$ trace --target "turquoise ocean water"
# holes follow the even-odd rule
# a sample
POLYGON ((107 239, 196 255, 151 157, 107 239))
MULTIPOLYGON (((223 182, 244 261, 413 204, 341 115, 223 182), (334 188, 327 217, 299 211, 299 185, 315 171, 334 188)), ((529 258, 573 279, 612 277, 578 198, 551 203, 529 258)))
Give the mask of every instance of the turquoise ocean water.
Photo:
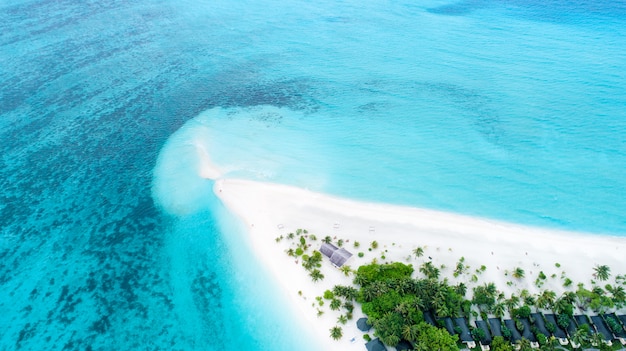
POLYGON ((271 276, 259 265, 240 225, 211 194, 211 181, 198 178, 191 145, 204 143, 214 162, 230 176, 284 183, 361 200, 411 205, 560 229, 617 235, 626 233, 626 25, 626 4, 622 1, 413 1, 381 2, 152 1, 0 1, 0 330, 0 350, 271 350, 316 349, 315 341, 293 312, 281 303, 285 297, 271 276))

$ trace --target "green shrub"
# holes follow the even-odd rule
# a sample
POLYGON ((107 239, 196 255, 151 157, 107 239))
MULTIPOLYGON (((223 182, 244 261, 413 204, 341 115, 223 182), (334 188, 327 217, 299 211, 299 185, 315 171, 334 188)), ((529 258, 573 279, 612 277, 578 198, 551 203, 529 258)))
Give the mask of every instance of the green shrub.
POLYGON ((556 330, 556 326, 555 324, 551 322, 547 322, 545 325, 547 330, 551 333, 553 334, 556 330))
POLYGON ((504 325, 502 325, 501 328, 502 335, 505 339, 510 340, 512 335, 512 333, 510 329, 504 325))
POLYGON ((570 317, 564 314, 560 314, 557 318, 557 323, 561 328, 565 329, 569 326, 570 322, 570 317))
POLYGON ((546 344, 547 342, 547 338, 544 334, 540 333, 539 332, 536 336, 538 343, 542 346, 546 344))

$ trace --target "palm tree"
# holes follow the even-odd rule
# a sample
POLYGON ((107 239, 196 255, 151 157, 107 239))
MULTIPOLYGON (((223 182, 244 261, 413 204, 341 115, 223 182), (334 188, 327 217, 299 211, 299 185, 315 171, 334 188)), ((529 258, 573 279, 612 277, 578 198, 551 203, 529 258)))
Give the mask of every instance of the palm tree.
POLYGON ((420 266, 419 271, 423 273, 424 275, 430 279, 438 279, 440 273, 439 269, 432 264, 432 262, 428 261, 426 262, 425 262, 420 266))
POLYGON ((600 333, 594 333, 590 338, 589 340, 592 345, 596 347, 598 347, 602 345, 604 341, 604 338, 602 334, 600 333))
POLYGON ((589 331, 583 328, 578 328, 574 333, 572 336, 571 341, 576 344, 581 345, 585 345, 589 339, 589 331))
POLYGON ((313 282, 316 282, 324 279, 324 276, 319 269, 314 269, 314 270, 309 273, 311 274, 309 274, 313 282))
POLYGON ((478 286, 473 288, 473 297, 472 302, 479 307, 479 309, 485 308, 487 310, 491 310, 495 303, 495 295, 497 291, 495 291, 495 285, 492 283, 488 284, 484 284, 483 286, 478 286))
POLYGON ((596 265, 594 268, 594 277, 602 281, 607 281, 610 275, 610 269, 611 268, 606 265, 596 265))
POLYGON ((412 302, 413 307, 419 310, 421 310, 425 308, 425 305, 423 299, 419 296, 415 296, 415 298, 412 302))
POLYGON ((573 304, 567 299, 563 297, 562 297, 555 301, 552 308, 553 310, 556 314, 565 314, 569 316, 573 315, 573 304))
POLYGON ((437 317, 446 317, 450 315, 450 313, 445 303, 445 300, 439 299, 441 298, 436 298, 433 302, 433 308, 435 309, 435 313, 437 317))
POLYGON ((340 315, 338 318, 337 322, 344 325, 346 324, 348 319, 347 318, 345 315, 340 315))
POLYGON ((336 326, 330 329, 330 336, 335 340, 336 340, 340 339, 343 335, 342 328, 338 326, 336 326))
POLYGON ((537 299, 536 301, 536 305, 538 308, 545 309, 550 309, 553 305, 556 299, 556 293, 550 290, 544 290, 541 294, 537 299))
POLYGON ((572 304, 576 301, 576 293, 571 291, 567 291, 566 293, 565 291, 561 297, 562 300, 563 298, 566 302, 567 301, 572 304))
POLYGON ((504 302, 509 310, 510 311, 511 311, 519 305, 520 299, 517 295, 511 295, 511 297, 504 302))
POLYGON ((366 302, 370 302, 376 298, 377 297, 376 290, 375 288, 370 285, 370 286, 363 287, 361 290, 363 295, 363 297, 366 302))
POLYGON ((350 266, 348 265, 344 265, 340 267, 341 272, 344 273, 345 276, 349 276, 352 272, 352 270, 350 266))
POLYGON ((415 341, 417 338, 419 334, 418 330, 417 325, 409 325, 407 324, 403 326, 402 333, 403 338, 411 342, 415 341))
POLYGON ((409 293, 412 292, 413 284, 412 279, 408 278, 407 279, 403 279, 398 282, 396 289, 401 295, 404 295, 409 293))
POLYGON ((416 248, 413 250, 413 254, 417 257, 416 258, 422 257, 424 254, 424 250, 421 246, 416 248))
POLYGON ((626 301, 626 292, 623 286, 614 286, 616 287, 611 287, 611 290, 608 290, 611 292, 613 299, 615 303, 622 303, 626 301))
POLYGON ((542 346, 540 350, 543 351, 555 351, 558 343, 556 338, 553 336, 547 337, 546 344, 542 346))
POLYGON ((518 267, 516 267, 513 272, 512 275, 514 278, 520 279, 524 277, 525 273, 525 272, 522 268, 518 267))
POLYGON ((322 241, 325 243, 330 244, 332 242, 332 238, 330 236, 326 236, 322 241))
POLYGON ((404 301, 395 306, 394 311, 399 314, 403 317, 406 317, 411 310, 409 303, 404 301))
POLYGON ((502 318, 504 315, 506 311, 506 305, 503 303, 498 303, 494 306, 493 311, 493 313, 496 318, 502 318))
POLYGON ((491 282, 485 284, 485 289, 487 293, 491 296, 495 298, 495 297, 497 294, 497 289, 495 283, 491 282))
POLYGON ((467 290, 467 286, 463 283, 461 281, 455 288, 455 292, 459 295, 464 297, 466 294, 467 290))
POLYGON ((385 337, 380 337, 380 340, 384 342, 383 343, 394 346, 398 344, 400 341, 400 337, 394 334, 392 334, 385 337))
POLYGON ((522 338, 516 342, 517 348, 520 351, 532 351, 532 348, 531 343, 529 340, 525 338, 522 338))

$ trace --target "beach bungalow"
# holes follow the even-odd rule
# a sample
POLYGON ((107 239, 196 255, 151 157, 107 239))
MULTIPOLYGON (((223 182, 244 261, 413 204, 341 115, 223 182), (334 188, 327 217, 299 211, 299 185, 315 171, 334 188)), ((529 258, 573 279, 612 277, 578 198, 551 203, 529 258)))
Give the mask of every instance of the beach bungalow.
POLYGON ((449 317, 443 317, 445 318, 438 319, 438 323, 446 329, 450 335, 454 335, 457 334, 454 327, 454 324, 451 318, 449 317))
POLYGON ((588 325, 590 333, 593 334, 595 333, 595 329, 593 327, 590 323, 589 318, 587 315, 575 315, 574 318, 575 321, 579 328, 580 327, 586 325, 588 325))
POLYGON ((610 326, 611 322, 610 322, 612 319, 612 323, 616 324, 618 328, 615 328, 618 330, 612 330, 614 329, 609 328, 613 333, 613 334, 617 340, 618 339, 622 345, 626 345, 626 332, 620 323, 618 317, 613 313, 609 314, 605 314, 601 316, 610 328, 610 326))
POLYGON ((604 339, 604 343, 610 346, 612 345, 613 335, 614 334, 610 331, 608 326, 604 320, 601 316, 591 316, 591 321, 595 327, 596 328, 596 332, 602 335, 604 339))
POLYGON ((508 319, 504 321, 505 326, 511 331, 511 341, 512 343, 516 343, 517 341, 522 339, 522 336, 516 328, 515 323, 512 319, 508 319))
POLYGON ((476 320, 476 328, 477 328, 483 331, 484 336, 480 339, 481 349, 486 350, 490 349, 483 346, 491 345, 492 339, 490 331, 487 322, 486 322, 482 320, 476 320))
POLYGON ((529 319, 527 318, 520 318, 519 320, 524 327, 522 331, 521 332, 522 337, 530 341, 533 348, 538 348, 539 346, 536 336, 533 333, 531 329, 531 324, 529 319))
POLYGON ((387 349, 383 343, 378 339, 380 338, 376 338, 366 343, 365 345, 368 351, 387 351, 387 349))
POLYGON ((550 337, 551 333, 549 332, 545 326, 544 316, 540 313, 533 313, 529 316, 531 316, 531 320, 533 321, 533 325, 539 332, 547 337, 550 337))
POLYGON ((622 324, 625 325, 626 325, 626 315, 618 315, 617 317, 622 324))
POLYGON ((322 244, 319 251, 325 256, 329 258, 330 258, 335 251, 338 250, 338 247, 330 243, 322 243, 322 244))
POLYGON ((500 318, 489 318, 488 320, 491 331, 491 333, 493 337, 498 336, 502 336, 501 327, 502 322, 500 318))
POLYGON ((476 347, 475 342, 470 332, 467 319, 464 317, 459 317, 454 319, 454 322, 457 328, 460 329, 459 340, 460 338, 461 342, 467 345, 467 347, 471 349, 476 347))
POLYGON ((554 314, 546 314, 545 316, 544 314, 545 321, 554 325, 555 326, 555 330, 553 334, 552 335, 559 340, 560 345, 566 345, 569 343, 566 332, 558 325, 556 315, 554 314))
POLYGON ((338 268, 344 265, 353 255, 344 248, 339 248, 330 243, 322 243, 319 251, 325 256, 328 257, 331 262, 334 266, 338 268))

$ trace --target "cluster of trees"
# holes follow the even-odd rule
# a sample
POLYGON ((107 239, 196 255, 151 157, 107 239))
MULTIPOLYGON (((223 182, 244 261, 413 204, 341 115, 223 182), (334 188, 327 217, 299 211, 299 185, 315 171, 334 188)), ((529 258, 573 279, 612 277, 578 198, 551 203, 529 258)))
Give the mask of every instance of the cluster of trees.
POLYGON ((456 289, 434 279, 412 279, 413 267, 399 262, 388 264, 380 264, 374 263, 359 267, 355 274, 354 283, 360 286, 356 300, 361 303, 363 312, 368 316, 369 323, 375 327, 375 335, 379 337, 382 342, 389 345, 396 345, 403 339, 413 343, 418 350, 458 350, 457 342, 459 336, 451 335, 446 331, 430 325, 424 322, 423 311, 431 309, 435 309, 447 314, 449 310, 460 311, 463 299, 456 289))
POLYGON ((559 296, 553 291, 547 289, 536 295, 532 295, 526 290, 522 290, 519 295, 513 294, 508 298, 498 291, 493 283, 488 283, 473 288, 473 294, 472 303, 478 307, 481 312, 493 314, 497 317, 501 317, 507 312, 512 313, 514 309, 523 304, 527 306, 545 310, 551 310, 558 314, 573 315, 575 305, 583 310, 590 309, 599 314, 615 308, 620 308, 626 306, 626 293, 623 286, 606 284, 604 289, 599 286, 595 286, 590 290, 586 289, 583 284, 579 284, 577 291, 568 291, 559 296))
MULTIPOLYGON (((521 321, 527 319, 532 323, 531 314, 533 308, 551 309, 557 313, 559 326, 565 330, 569 324, 574 310, 574 305, 593 307, 596 303, 600 306, 615 306, 616 301, 624 299, 620 294, 621 286, 607 286, 605 290, 595 287, 591 290, 586 290, 581 284, 576 292, 567 292, 559 297, 552 291, 546 290, 535 296, 524 290, 519 295, 513 295, 507 298, 500 292, 492 282, 474 287, 472 299, 466 299, 467 287, 462 283, 455 285, 449 285, 447 280, 439 281, 437 268, 427 262, 420 267, 420 272, 427 278, 421 279, 412 278, 414 270, 412 266, 397 262, 389 264, 373 263, 359 267, 355 274, 354 283, 360 287, 355 299, 362 304, 362 310, 368 317, 371 325, 375 327, 375 336, 379 337, 385 344, 394 345, 404 339, 412 342, 417 349, 435 343, 442 350, 457 350, 458 337, 450 334, 444 329, 431 326, 424 321, 424 311, 432 311, 437 318, 448 317, 479 317, 471 308, 476 305, 484 321, 490 313, 500 319, 508 311, 515 322, 515 328, 522 332, 525 326, 521 321), (440 330, 439 332, 428 331, 432 328, 440 330)), ((578 329, 574 339, 583 345, 592 344, 601 349, 605 346, 601 341, 601 335, 590 333, 584 326, 578 329)), ((505 351, 512 350, 511 342, 512 332, 503 324, 501 329, 503 336, 494 338, 491 349, 497 351, 505 351)), ((554 337, 542 334, 532 324, 529 329, 537 338, 542 350, 553 350, 557 343, 554 337)), ((473 337, 477 342, 485 337, 483 329, 469 327, 473 337)), ((523 339, 518 342, 517 347, 522 350, 530 350, 530 341, 523 339)), ((606 321, 614 331, 623 328, 617 320, 606 321)), ((546 321, 546 329, 552 334, 556 329, 556 325, 546 321)), ((457 270, 461 271, 465 268, 458 265, 457 270)))
MULTIPOLYGON (((325 279, 320 269, 323 257, 319 251, 313 250, 311 254, 307 253, 312 244, 306 240, 314 241, 318 240, 314 234, 309 234, 307 230, 303 229, 297 229, 295 233, 291 233, 287 234, 287 239, 292 240, 297 237, 298 239, 296 248, 290 248, 286 250, 287 255, 301 259, 302 265, 309 274, 312 280, 315 282, 325 279)), ((277 243, 281 241, 285 238, 280 236, 275 239, 277 243)))
MULTIPOLYGON (((352 319, 355 300, 360 302, 364 313, 368 316, 370 324, 375 327, 375 335, 386 344, 395 346, 403 339, 412 342, 416 350, 458 350, 458 336, 449 334, 445 329, 436 327, 424 322, 424 310, 436 317, 481 317, 485 321, 490 314, 500 319, 508 312, 515 321, 515 328, 521 332, 525 328, 521 320, 530 319, 532 308, 554 311, 557 316, 557 326, 546 321, 545 325, 548 332, 553 333, 558 326, 567 330, 576 306, 584 310, 589 308, 600 314, 612 309, 626 307, 626 276, 617 276, 614 285, 606 283, 603 287, 596 283, 608 281, 611 274, 609 266, 595 265, 591 290, 579 284, 576 290, 564 292, 561 296, 550 290, 543 290, 536 296, 525 290, 507 297, 492 282, 473 287, 471 300, 466 298, 467 287, 463 282, 451 286, 447 280, 439 281, 441 270, 445 266, 437 267, 430 261, 423 262, 418 268, 424 279, 413 279, 414 266, 401 263, 379 264, 375 262, 360 267, 354 272, 348 265, 341 268, 346 275, 355 273, 354 282, 358 287, 335 286, 332 291, 328 291, 323 295, 332 310, 346 310, 337 320, 338 325, 330 329, 331 337, 337 339, 343 336, 342 326, 352 319)), ((299 228, 295 233, 288 233, 287 238, 295 241, 296 245, 286 250, 287 254, 301 261, 313 281, 323 280, 324 276, 321 272, 322 254, 316 250, 308 251, 317 237, 299 228)), ((588 326, 582 325, 571 338, 576 343, 604 348, 600 334, 590 332, 588 326)), ((503 323, 501 329, 503 337, 494 337, 490 349, 497 351, 510 351, 512 332, 503 323)), ((542 350, 554 350, 555 339, 542 334, 531 325, 531 331, 537 338, 542 350)), ((468 273, 469 268, 462 256, 454 268, 454 277, 468 273)), ((476 342, 485 338, 483 329, 470 327, 471 333, 476 342)), ((623 328, 619 321, 607 317, 607 325, 615 332, 623 328)), ((510 273, 515 279, 525 278, 524 269, 517 267, 510 273)), ((541 271, 534 284, 540 287, 548 277, 541 271)), ((522 339, 517 347, 522 350, 531 349, 528 340, 522 339)), ((419 247, 412 252, 417 257, 424 256, 424 249, 419 247)), ((481 266, 472 278, 472 282, 477 282, 476 275, 481 274, 487 267, 481 266)), ((571 286, 572 282, 563 275, 564 286, 571 286)), ((379 247, 375 241, 370 244, 370 250, 379 247)), ((333 238, 326 236, 322 242, 332 242, 333 238)), ((341 246, 345 243, 340 240, 336 245, 341 246)), ((318 300, 322 307, 322 296, 318 300)), ((282 235, 275 240, 282 241, 282 235)))
POLYGON ((358 291, 355 287, 337 285, 331 290, 324 291, 323 299, 330 301, 330 308, 335 311, 340 310, 345 311, 345 313, 340 315, 337 321, 337 325, 330 329, 330 337, 336 340, 339 339, 343 336, 343 331, 340 325, 345 325, 347 321, 353 319, 354 302, 358 295, 358 291))

